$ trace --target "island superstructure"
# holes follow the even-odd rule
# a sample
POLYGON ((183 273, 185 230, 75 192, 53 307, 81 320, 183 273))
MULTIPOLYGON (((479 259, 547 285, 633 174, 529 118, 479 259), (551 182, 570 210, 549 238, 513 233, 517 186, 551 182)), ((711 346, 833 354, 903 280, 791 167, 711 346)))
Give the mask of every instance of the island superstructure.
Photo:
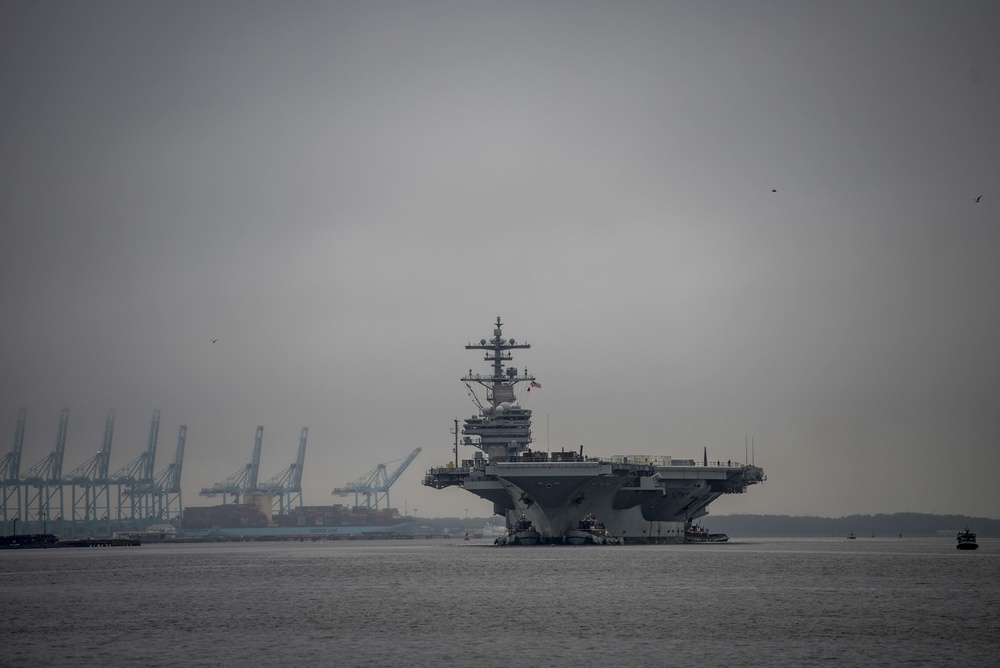
POLYGON ((489 375, 470 372, 462 378, 480 411, 464 420, 461 444, 478 449, 473 459, 458 461, 457 438, 454 463, 429 469, 422 484, 438 489, 456 486, 492 502, 496 514, 504 516, 509 529, 527 520, 540 535, 542 543, 563 543, 584 518, 595 517, 603 524, 608 534, 628 543, 684 542, 685 529, 692 521, 707 514, 708 505, 723 494, 745 492, 749 486, 765 481, 763 469, 743 462, 708 462, 706 449, 701 463, 659 455, 616 455, 608 457, 584 456, 582 445, 579 451, 546 452, 532 449, 531 410, 520 405, 518 391, 541 387, 534 375, 513 366, 512 349, 530 349, 530 343, 503 337, 501 317, 497 317, 492 338, 466 345, 467 350, 483 350, 492 368, 489 375), (485 393, 481 400, 473 382, 485 393))

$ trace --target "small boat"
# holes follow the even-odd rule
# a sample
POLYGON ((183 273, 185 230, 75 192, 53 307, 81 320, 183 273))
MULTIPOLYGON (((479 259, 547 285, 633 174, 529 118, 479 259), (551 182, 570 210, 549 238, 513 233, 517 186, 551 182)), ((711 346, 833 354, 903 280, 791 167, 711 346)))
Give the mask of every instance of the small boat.
POLYGON ((701 524, 693 524, 685 529, 685 542, 694 543, 708 542, 721 543, 728 542, 728 535, 723 533, 709 533, 701 524))
POLYGON ((609 535, 606 530, 603 523, 599 522, 593 514, 588 514, 585 518, 579 521, 577 528, 570 530, 566 536, 566 542, 572 545, 594 544, 598 545, 619 544, 620 540, 609 535))
POLYGON ((495 545, 517 545, 530 546, 537 545, 541 538, 539 532, 533 528, 532 523, 522 514, 512 527, 502 536, 495 540, 495 545))
POLYGON ((852 532, 848 537, 848 539, 856 539, 856 535, 852 532))
POLYGON ((965 530, 957 534, 957 549, 964 550, 974 550, 978 548, 978 545, 976 541, 976 534, 972 532, 966 526, 965 530))

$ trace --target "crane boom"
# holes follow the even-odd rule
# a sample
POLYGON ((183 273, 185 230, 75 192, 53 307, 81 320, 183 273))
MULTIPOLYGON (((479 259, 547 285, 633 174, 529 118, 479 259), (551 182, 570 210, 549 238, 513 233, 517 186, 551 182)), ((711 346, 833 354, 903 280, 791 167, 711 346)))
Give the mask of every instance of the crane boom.
POLYGON ((388 464, 399 460, 381 464, 356 480, 342 487, 335 488, 331 494, 342 496, 354 495, 356 507, 362 495, 366 497, 365 504, 368 508, 379 508, 379 504, 384 500, 386 507, 389 507, 389 489, 421 451, 423 449, 418 447, 409 454, 390 476, 386 473, 388 464))
POLYGON ((115 419, 114 411, 110 410, 106 419, 105 430, 101 450, 92 458, 69 473, 64 479, 68 482, 74 484, 81 484, 85 485, 89 482, 107 482, 115 419))
POLYGON ((151 484, 153 480, 153 470, 157 445, 160 416, 160 410, 156 409, 153 413, 146 450, 139 455, 136 459, 112 474, 111 479, 120 486, 125 485, 142 486, 151 484))
POLYGON ((246 484, 247 489, 252 489, 256 488, 258 479, 260 459, 262 446, 262 427, 258 432, 255 442, 252 458, 248 470, 246 484))
POLYGON ((62 469, 68 426, 68 409, 63 409, 60 414, 54 450, 45 459, 26 470, 20 479, 30 484, 38 484, 44 482, 60 483, 62 476, 62 469))
POLYGON ((179 429, 177 445, 173 467, 168 482, 167 488, 169 492, 180 492, 180 484, 186 440, 187 425, 181 425, 179 429))
POLYGON ((18 413, 15 429, 12 440, 12 446, 11 450, 0 462, 0 481, 9 482, 17 482, 20 474, 20 464, 23 448, 26 419, 26 408, 21 408, 18 413))
POLYGON ((387 490, 400 476, 403 472, 412 462, 421 451, 423 449, 419 447, 411 452, 403 462, 387 480, 385 486, 387 490))
POLYGON ((295 467, 291 482, 291 487, 301 492, 301 482, 304 464, 308 434, 308 427, 303 427, 300 434, 300 438, 295 467))
POLYGON ((186 439, 187 425, 181 425, 179 429, 177 447, 174 460, 164 469, 159 472, 155 477, 153 486, 155 490, 165 493, 178 493, 180 490, 180 481, 183 462, 186 439))
POLYGON ((302 427, 296 461, 283 471, 259 485, 255 490, 258 493, 272 496, 272 509, 276 506, 279 513, 284 514, 297 502, 301 508, 302 502, 302 491, 301 482, 308 437, 308 427, 302 427))
POLYGON ((225 504, 227 494, 233 495, 234 503, 238 503, 249 494, 258 492, 257 481, 263 433, 263 426, 257 426, 252 460, 244 468, 230 476, 222 482, 216 483, 211 487, 202 489, 199 495, 211 497, 221 494, 225 504))
POLYGON ((20 464, 22 456, 26 418, 26 407, 19 410, 12 441, 11 451, 0 460, 0 519, 4 522, 14 518, 20 518, 22 514, 21 509, 20 464))

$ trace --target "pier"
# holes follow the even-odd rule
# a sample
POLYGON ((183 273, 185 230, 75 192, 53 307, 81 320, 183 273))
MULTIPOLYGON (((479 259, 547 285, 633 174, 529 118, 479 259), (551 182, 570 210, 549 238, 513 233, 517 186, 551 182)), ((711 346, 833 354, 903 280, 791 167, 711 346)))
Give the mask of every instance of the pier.
POLYGON ((133 538, 108 538, 89 538, 60 540, 52 547, 132 547, 141 545, 141 540, 133 538))

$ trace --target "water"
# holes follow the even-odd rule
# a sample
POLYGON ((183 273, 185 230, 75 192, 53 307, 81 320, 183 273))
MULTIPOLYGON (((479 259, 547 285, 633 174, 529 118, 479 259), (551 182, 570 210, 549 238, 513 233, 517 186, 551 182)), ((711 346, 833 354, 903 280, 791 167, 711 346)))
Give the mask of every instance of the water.
POLYGON ((367 541, 161 545, 121 548, 0 551, 0 666, 136 665, 157 666, 281 665, 286 666, 586 666, 642 662, 646 665, 842 666, 847 665, 1000 666, 1000 540, 983 539, 977 552, 959 552, 951 539, 740 540, 724 545, 499 548, 477 541, 367 541))

